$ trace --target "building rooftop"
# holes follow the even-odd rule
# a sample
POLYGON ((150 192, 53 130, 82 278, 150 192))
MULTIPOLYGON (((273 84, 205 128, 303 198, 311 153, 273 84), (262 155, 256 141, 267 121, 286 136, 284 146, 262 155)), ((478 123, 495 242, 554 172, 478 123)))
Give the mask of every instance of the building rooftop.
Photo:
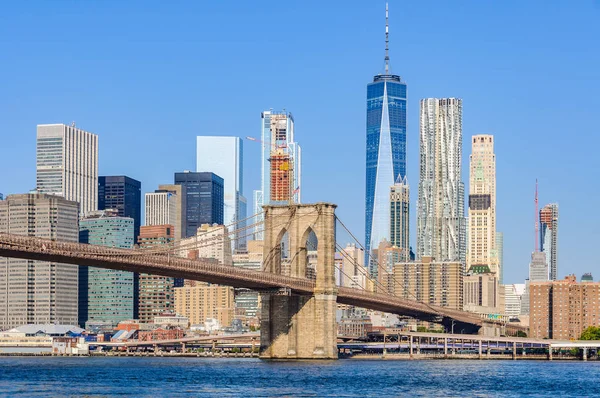
POLYGON ((27 324, 29 325, 24 325, 8 330, 8 332, 17 333, 24 333, 27 335, 37 335, 42 334, 56 336, 60 336, 70 334, 78 335, 84 332, 85 330, 81 328, 74 325, 67 325, 45 324, 27 324))

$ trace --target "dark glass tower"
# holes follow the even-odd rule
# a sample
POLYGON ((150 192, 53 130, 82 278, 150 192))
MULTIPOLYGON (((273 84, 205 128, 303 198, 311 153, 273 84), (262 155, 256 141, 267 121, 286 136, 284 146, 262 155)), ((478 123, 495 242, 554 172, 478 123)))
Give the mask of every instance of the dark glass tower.
POLYGON ((216 224, 223 225, 224 221, 224 179, 215 174, 210 172, 187 172, 175 173, 175 185, 184 185, 186 188, 186 216, 185 225, 186 237, 195 236, 199 227, 203 224, 216 224))
POLYGON ((134 241, 137 242, 139 236, 141 220, 141 182, 126 176, 100 176, 98 179, 98 210, 115 209, 119 217, 131 217, 134 221, 134 241))
MULTIPOLYGON (((398 177, 402 179, 406 176, 406 121, 407 87, 398 75, 390 74, 389 70, 388 41, 388 10, 386 4, 386 36, 385 73, 374 76, 373 82, 368 84, 367 89, 366 157, 365 232, 366 260, 369 260, 369 253, 372 249, 376 249, 382 240, 390 240, 390 201, 389 197, 390 189, 398 177)), ((375 265, 370 265, 370 273, 376 273, 375 265)), ((371 264, 371 260, 364 263, 371 264)))

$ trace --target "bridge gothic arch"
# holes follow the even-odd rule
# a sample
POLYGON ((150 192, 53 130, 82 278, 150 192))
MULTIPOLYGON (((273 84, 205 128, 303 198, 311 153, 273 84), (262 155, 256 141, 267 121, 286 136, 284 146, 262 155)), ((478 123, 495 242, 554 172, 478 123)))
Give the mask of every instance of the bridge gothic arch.
POLYGON ((268 272, 306 279, 308 266, 309 239, 313 234, 317 243, 317 252, 315 288, 311 296, 296 296, 276 294, 262 294, 261 340, 261 357, 266 358, 327 358, 337 358, 337 332, 335 314, 337 306, 337 288, 335 284, 335 205, 327 203, 299 204, 287 206, 264 206, 264 234, 263 269, 268 272), (282 260, 281 251, 281 241, 287 232, 289 243, 288 257, 282 260))

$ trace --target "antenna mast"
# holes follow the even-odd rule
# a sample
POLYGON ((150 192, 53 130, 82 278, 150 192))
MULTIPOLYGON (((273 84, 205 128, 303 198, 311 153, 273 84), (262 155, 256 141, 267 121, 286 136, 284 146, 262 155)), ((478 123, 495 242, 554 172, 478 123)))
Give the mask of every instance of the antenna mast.
POLYGON ((388 2, 386 2, 386 18, 385 39, 386 44, 385 49, 385 74, 388 75, 389 73, 389 25, 388 18, 389 20, 388 2))
POLYGON ((536 178, 535 202, 535 234, 534 238, 535 246, 535 252, 539 252, 539 245, 538 247, 539 239, 538 241, 539 231, 539 216, 538 195, 538 182, 536 178))

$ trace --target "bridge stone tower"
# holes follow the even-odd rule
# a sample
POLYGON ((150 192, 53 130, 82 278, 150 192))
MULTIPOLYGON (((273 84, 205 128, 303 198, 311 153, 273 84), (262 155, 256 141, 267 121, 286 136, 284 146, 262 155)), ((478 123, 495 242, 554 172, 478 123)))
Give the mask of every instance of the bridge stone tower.
POLYGON ((335 267, 334 260, 336 244, 335 229, 335 211, 336 205, 327 203, 316 204, 295 204, 288 206, 264 206, 264 247, 263 258, 265 271, 280 274, 303 278, 307 278, 307 251, 315 249, 307 246, 307 242, 312 231, 317 236, 317 259, 315 289, 313 294, 304 296, 285 294, 262 294, 261 342, 261 358, 270 359, 338 359, 336 313, 337 288, 335 282, 335 267), (282 261, 282 250, 288 255, 282 261), (282 240, 286 242, 282 248, 282 240))

